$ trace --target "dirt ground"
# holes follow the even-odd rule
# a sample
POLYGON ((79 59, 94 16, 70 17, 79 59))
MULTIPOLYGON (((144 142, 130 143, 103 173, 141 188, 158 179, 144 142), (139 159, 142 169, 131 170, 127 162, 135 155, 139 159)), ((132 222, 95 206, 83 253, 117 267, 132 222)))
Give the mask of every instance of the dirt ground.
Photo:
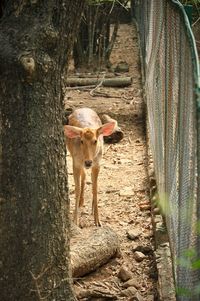
MULTIPOLYGON (((84 300, 129 300, 150 301, 157 300, 156 286, 157 276, 155 261, 153 253, 154 247, 154 240, 152 230, 147 169, 147 161, 145 127, 145 115, 144 104, 142 96, 142 84, 138 43, 136 28, 132 25, 121 24, 111 59, 112 64, 122 61, 126 61, 129 65, 129 72, 121 74, 121 76, 127 75, 132 77, 132 85, 125 88, 105 88, 101 87, 101 92, 106 93, 108 97, 92 97, 89 90, 75 89, 68 89, 66 96, 66 108, 89 107, 93 109, 100 115, 104 113, 117 120, 119 125, 124 132, 124 138, 118 143, 109 145, 105 145, 104 155, 99 178, 99 203, 100 219, 103 226, 108 226, 117 232, 120 241, 121 257, 114 258, 96 271, 84 277, 75 280, 75 290, 85 289, 88 290, 97 288, 103 291, 109 291, 111 295, 107 297, 103 296, 87 298, 84 300), (119 271, 124 268, 130 272, 133 280, 128 290, 125 287, 124 283, 119 275, 119 271), (149 251, 143 254, 142 258, 137 258, 134 250, 136 246, 148 246, 149 251), (130 239, 129 236, 134 231, 134 238, 130 239)), ((91 203, 92 197, 90 173, 87 178, 85 205, 81 218, 82 229, 80 229, 82 237, 86 237, 95 227, 91 213, 91 203)), ((73 180, 71 159, 68 154, 68 162, 71 208, 71 214, 74 209, 74 184, 73 180)), ((72 69, 69 75, 73 74, 72 69)))

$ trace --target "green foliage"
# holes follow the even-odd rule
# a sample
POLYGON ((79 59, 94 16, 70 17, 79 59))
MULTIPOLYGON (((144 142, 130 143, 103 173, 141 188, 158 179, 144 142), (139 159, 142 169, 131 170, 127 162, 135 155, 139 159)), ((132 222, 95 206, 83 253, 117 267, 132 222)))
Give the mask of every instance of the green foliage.
POLYGON ((197 261, 197 254, 195 250, 191 248, 192 249, 189 249, 183 252, 183 255, 177 260, 177 264, 182 267, 189 269, 193 269, 193 264, 194 266, 197 261))
MULTIPOLYGON (((185 271, 185 273, 192 271, 200 270, 200 260, 199 255, 196 249, 191 247, 183 252, 181 256, 178 258, 176 258, 176 262, 177 266, 182 267, 185 271)), ((157 195, 156 202, 157 204, 161 210, 163 215, 168 217, 173 215, 176 214, 175 209, 174 207, 173 209, 173 204, 170 204, 169 201, 168 196, 165 194, 160 194, 159 197, 157 195)), ((200 292, 200 283, 195 285, 195 286, 192 290, 186 287, 178 287, 176 288, 176 292, 178 296, 193 297, 199 296, 200 292)), ((184 216, 184 220, 182 220, 186 224, 191 222, 192 211, 187 208, 182 208, 182 219, 183 219, 184 216)), ((200 220, 198 221, 197 221, 194 227, 194 234, 198 236, 200 235, 200 220)))
MULTIPOLYGON (((198 256, 197 252, 194 248, 190 248, 190 249, 184 251, 182 255, 177 261, 177 265, 178 265, 186 269, 186 272, 190 270, 190 271, 195 270, 199 270, 200 268, 200 258, 198 258, 198 256)), ((177 287, 176 291, 179 296, 186 296, 190 297, 195 296, 199 296, 200 292, 200 283, 199 283, 191 290, 186 287, 177 287)))
POLYGON ((200 284, 198 285, 192 290, 185 288, 181 288, 183 287, 176 288, 176 292, 178 296, 192 297, 199 296, 200 292, 200 284))
POLYGON ((200 221, 197 221, 196 225, 196 229, 195 229, 197 233, 197 235, 200 235, 200 221))
POLYGON ((193 268, 195 270, 200 269, 200 259, 196 259, 192 264, 191 268, 192 266, 192 270, 193 268))
POLYGON ((181 287, 177 288, 176 287, 176 292, 178 296, 183 296, 190 297, 191 295, 191 291, 189 289, 185 288, 179 288, 181 287))

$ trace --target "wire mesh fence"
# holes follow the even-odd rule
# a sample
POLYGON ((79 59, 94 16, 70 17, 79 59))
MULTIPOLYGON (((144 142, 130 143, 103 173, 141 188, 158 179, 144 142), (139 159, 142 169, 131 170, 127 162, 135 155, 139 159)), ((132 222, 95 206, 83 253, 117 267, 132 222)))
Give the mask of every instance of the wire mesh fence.
POLYGON ((134 0, 132 4, 132 11, 138 25, 144 76, 144 81, 150 133, 150 140, 160 201, 163 206, 173 259, 174 275, 177 291, 177 300, 186 301, 196 301, 200 299, 200 179, 200 77, 197 53, 193 36, 188 19, 183 7, 178 1, 168 0, 134 0))

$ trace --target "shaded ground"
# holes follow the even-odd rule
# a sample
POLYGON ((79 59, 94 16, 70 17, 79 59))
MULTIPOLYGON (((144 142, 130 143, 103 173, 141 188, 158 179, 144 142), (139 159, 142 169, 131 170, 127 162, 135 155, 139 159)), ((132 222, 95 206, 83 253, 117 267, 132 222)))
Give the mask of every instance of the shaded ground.
MULTIPOLYGON (((120 241, 121 251, 121 257, 113 259, 110 262, 93 273, 76 281, 75 286, 76 289, 84 288, 88 289, 95 286, 113 291, 118 300, 141 300, 150 301, 157 300, 156 295, 156 284, 157 274, 153 255, 154 243, 149 202, 149 195, 146 158, 145 121, 144 106, 142 96, 142 90, 138 44, 136 30, 132 25, 121 25, 118 36, 111 59, 112 63, 117 63, 125 60, 129 65, 130 71, 124 75, 130 75, 133 79, 131 87, 125 88, 101 88, 101 92, 106 93, 110 97, 92 97, 89 90, 68 90, 66 97, 66 108, 85 107, 91 107, 100 114, 105 113, 118 120, 119 125, 125 133, 124 139, 115 145, 105 145, 105 152, 99 179, 99 204, 100 218, 103 226, 105 225, 109 226, 118 233, 120 241), (136 299, 133 298, 133 294, 129 296, 123 296, 124 292, 123 282, 118 276, 120 270, 123 265, 131 273, 135 283, 135 287, 138 294, 136 299), (135 255, 134 248, 137 246, 149 246, 150 252, 140 261, 135 255), (130 240, 127 236, 127 231, 133 231, 137 234, 135 240, 130 240)), ((87 182, 84 211, 81 217, 81 223, 83 228, 80 230, 82 237, 87 236, 90 231, 94 229, 93 218, 91 215, 91 201, 92 197, 90 175, 87 178, 87 182)), ((74 185, 72 175, 71 157, 68 157, 71 207, 71 212, 73 212, 74 206, 74 185)), ((108 300, 103 297, 98 300, 108 300)), ((97 300, 92 298, 86 300, 97 300)))

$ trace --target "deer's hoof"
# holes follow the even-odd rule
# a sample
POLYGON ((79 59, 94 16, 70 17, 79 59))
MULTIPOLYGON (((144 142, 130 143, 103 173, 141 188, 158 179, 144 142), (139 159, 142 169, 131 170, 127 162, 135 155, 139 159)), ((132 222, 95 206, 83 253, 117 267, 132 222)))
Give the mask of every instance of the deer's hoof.
POLYGON ((101 227, 101 225, 100 221, 95 221, 95 226, 97 227, 101 227))

